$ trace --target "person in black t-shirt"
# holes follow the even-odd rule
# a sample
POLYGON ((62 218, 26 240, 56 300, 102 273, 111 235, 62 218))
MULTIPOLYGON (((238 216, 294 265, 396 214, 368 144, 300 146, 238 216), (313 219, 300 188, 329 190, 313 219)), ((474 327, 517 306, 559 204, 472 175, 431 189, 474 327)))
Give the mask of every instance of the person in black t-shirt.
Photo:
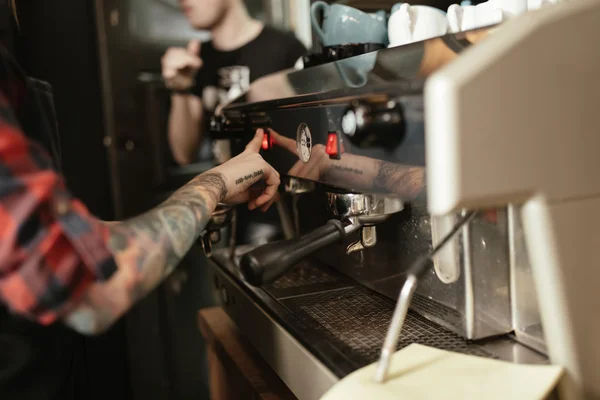
MULTIPOLYGON (((242 0, 180 0, 180 5, 188 20, 194 28, 209 30, 213 39, 209 42, 191 41, 186 48, 169 48, 162 59, 162 73, 167 86, 172 91, 168 131, 169 142, 175 161, 182 165, 214 158, 219 163, 226 161, 232 154, 227 141, 210 141, 208 129, 211 115, 219 104, 237 97, 247 89, 251 82, 263 76, 293 67, 306 51, 302 43, 290 32, 285 32, 269 27, 250 17, 242 0)), ((238 244, 258 244, 281 238, 282 232, 276 211, 272 208, 263 215, 250 214, 246 208, 238 207, 237 239, 238 244)))
POLYGON ((176 162, 183 165, 191 163, 198 160, 201 148, 210 153, 207 131, 210 115, 220 103, 236 97, 248 88, 251 82, 265 75, 293 67, 306 50, 300 41, 290 32, 283 32, 271 27, 265 26, 260 22, 250 17, 242 0, 180 0, 181 7, 193 28, 210 30, 212 38, 210 42, 202 44, 198 41, 191 41, 186 48, 169 48, 162 59, 162 73, 168 88, 172 90, 172 99, 168 131, 171 149, 176 162))

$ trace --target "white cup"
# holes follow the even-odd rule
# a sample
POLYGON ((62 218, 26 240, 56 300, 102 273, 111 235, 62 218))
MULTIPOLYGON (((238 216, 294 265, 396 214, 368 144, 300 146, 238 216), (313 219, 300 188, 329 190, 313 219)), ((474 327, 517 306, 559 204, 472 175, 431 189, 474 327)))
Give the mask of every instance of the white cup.
POLYGON ((488 0, 487 2, 481 3, 476 6, 460 6, 455 4, 450 6, 447 13, 450 32, 455 32, 469 30, 500 23, 505 20, 524 13, 533 7, 538 3, 554 2, 557 0, 488 0))
POLYGON ((505 19, 519 15, 524 13, 528 11, 528 0, 488 0, 493 2, 496 9, 499 9, 503 11, 503 15, 505 19))
POLYGON ((412 6, 406 3, 402 3, 394 13, 390 17, 388 21, 388 32, 390 47, 397 46, 428 39, 446 34, 448 30, 448 21, 444 12, 436 8, 427 6, 412 6))
POLYGON ((468 30, 477 28, 476 6, 461 6, 454 4, 448 8, 447 13, 447 17, 449 25, 449 31, 454 33, 468 30))
POLYGON ((492 25, 500 23, 505 20, 512 17, 523 13, 527 11, 527 4, 528 0, 491 0, 474 6, 460 6, 456 4, 449 6, 447 14, 450 32, 456 32, 469 30, 492 25))
POLYGON ((528 10, 530 11, 539 9, 544 6, 551 4, 555 4, 559 2, 558 0, 528 0, 527 5, 528 10))
POLYGON ((505 19, 505 15, 503 10, 498 7, 498 2, 495 0, 490 0, 486 2, 481 3, 476 6, 476 28, 481 27, 488 26, 500 23, 505 19))

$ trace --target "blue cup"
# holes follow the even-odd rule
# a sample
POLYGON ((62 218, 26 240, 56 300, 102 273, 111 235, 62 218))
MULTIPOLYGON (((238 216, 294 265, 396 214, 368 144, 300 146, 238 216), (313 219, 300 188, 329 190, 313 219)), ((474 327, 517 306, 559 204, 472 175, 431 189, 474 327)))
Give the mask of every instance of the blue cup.
POLYGON ((336 68, 346 87, 354 88, 361 87, 367 84, 369 74, 375 66, 377 59, 377 53, 373 52, 337 61, 335 63, 336 68))
POLYGON ((321 41, 324 47, 330 46, 348 44, 372 43, 388 45, 387 28, 385 18, 381 18, 380 14, 371 15, 354 8, 347 6, 338 4, 330 5, 322 1, 317 1, 311 5, 311 22, 314 30, 321 41), (318 16, 321 11, 324 17, 322 26, 320 26, 318 16))
POLYGON ((377 20, 382 22, 387 23, 387 14, 385 10, 380 10, 376 12, 368 15, 370 15, 377 20))

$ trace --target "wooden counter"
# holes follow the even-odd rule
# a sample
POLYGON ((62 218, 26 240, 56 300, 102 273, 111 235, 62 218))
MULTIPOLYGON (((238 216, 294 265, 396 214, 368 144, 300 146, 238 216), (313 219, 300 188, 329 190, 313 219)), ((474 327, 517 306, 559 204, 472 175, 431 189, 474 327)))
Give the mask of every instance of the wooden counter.
POLYGON ((249 343, 240 335, 235 325, 226 313, 219 307, 200 310, 198 314, 199 329, 206 341, 209 367, 209 381, 211 396, 211 400, 247 399, 282 400, 295 400, 296 398, 276 374, 249 343))

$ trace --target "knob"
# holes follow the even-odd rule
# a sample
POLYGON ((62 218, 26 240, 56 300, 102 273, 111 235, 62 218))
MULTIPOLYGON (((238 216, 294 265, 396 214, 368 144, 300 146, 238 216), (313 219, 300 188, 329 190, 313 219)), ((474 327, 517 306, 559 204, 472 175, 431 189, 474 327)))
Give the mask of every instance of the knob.
POLYGON ((403 141, 405 133, 405 129, 401 103, 392 100, 382 103, 371 103, 355 101, 342 117, 342 131, 352 144, 361 148, 376 147, 392 150, 399 146, 403 141))

